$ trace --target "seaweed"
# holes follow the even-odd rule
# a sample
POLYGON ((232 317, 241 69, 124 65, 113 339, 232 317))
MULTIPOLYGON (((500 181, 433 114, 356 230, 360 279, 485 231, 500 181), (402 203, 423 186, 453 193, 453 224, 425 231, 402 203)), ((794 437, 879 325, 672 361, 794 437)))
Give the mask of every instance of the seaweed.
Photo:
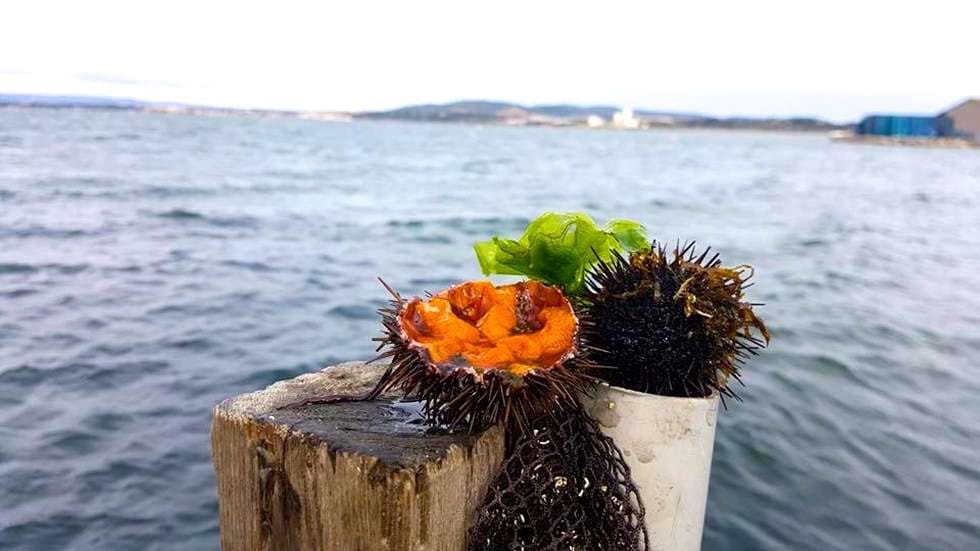
POLYGON ((591 217, 583 213, 561 213, 547 212, 530 223, 520 238, 515 240, 495 236, 491 240, 475 243, 474 248, 484 275, 520 275, 559 287, 569 296, 579 295, 584 289, 584 282, 586 271, 598 261, 609 261, 613 252, 631 252, 643 249, 649 246, 644 226, 635 221, 620 219, 611 220, 604 228, 600 228, 591 217))

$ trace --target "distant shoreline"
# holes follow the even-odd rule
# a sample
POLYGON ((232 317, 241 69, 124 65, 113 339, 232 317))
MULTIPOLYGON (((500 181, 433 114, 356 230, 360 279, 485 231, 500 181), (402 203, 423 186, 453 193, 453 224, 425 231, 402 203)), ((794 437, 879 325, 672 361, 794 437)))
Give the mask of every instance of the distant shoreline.
POLYGON ((228 116, 244 116, 278 118, 294 118, 335 122, 346 122, 354 120, 394 120, 408 122, 453 123, 520 127, 527 126, 600 128, 622 130, 638 130, 660 128, 695 128, 805 132, 827 132, 851 127, 812 118, 750 118, 744 117, 720 118, 694 114, 641 110, 624 112, 612 106, 541 105, 527 106, 503 102, 479 101, 466 101, 443 104, 412 105, 392 110, 359 112, 246 109, 149 102, 134 99, 73 96, 0 95, 0 107, 113 110, 118 111, 136 111, 211 117, 228 116))

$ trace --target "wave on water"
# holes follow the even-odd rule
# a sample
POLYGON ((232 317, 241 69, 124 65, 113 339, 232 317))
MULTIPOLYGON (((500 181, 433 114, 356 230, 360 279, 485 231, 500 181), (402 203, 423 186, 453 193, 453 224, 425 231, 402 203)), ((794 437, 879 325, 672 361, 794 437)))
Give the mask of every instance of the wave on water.
POLYGON ((111 230, 104 227, 80 229, 81 228, 63 228, 33 225, 34 226, 20 227, 0 226, 0 238, 38 238, 67 239, 109 234, 111 230))
POLYGON ((0 148, 5 147, 9 147, 11 148, 20 146, 23 142, 23 140, 16 136, 6 135, 0 135, 0 148))
POLYGON ((259 224, 259 219, 251 216, 224 216, 208 215, 194 210, 179 208, 158 212, 151 214, 158 218, 182 222, 198 222, 207 224, 212 226, 226 228, 256 228, 259 224))
POLYGON ((207 220, 206 216, 200 213, 194 211, 182 209, 172 209, 167 211, 156 213, 157 217, 178 220, 207 220))
MULTIPOLYGON (((51 199, 75 199, 129 201, 143 199, 164 200, 175 199, 206 200, 212 198, 227 198, 235 196, 264 195, 289 196, 299 194, 313 194, 354 193, 360 190, 359 186, 351 184, 323 184, 330 178, 318 179, 309 178, 305 183, 289 182, 263 183, 250 181, 246 184, 182 185, 141 184, 108 177, 104 179, 90 177, 50 178, 37 181, 37 185, 21 191, 20 201, 43 201, 51 199)), ((18 193, 8 189, 0 189, 0 200, 14 199, 18 193)))
POLYGON ((475 217, 471 218, 459 217, 449 217, 447 218, 417 219, 396 219, 390 220, 386 223, 387 227, 411 230, 434 229, 451 229, 466 235, 472 235, 484 237, 489 237, 488 232, 519 232, 529 223, 530 219, 522 217, 475 217))
POLYGON ((222 265, 235 268, 243 269, 252 272, 272 272, 277 270, 275 268, 265 263, 256 261, 230 260, 226 260, 221 262, 222 265))
POLYGON ((372 304, 345 304, 333 307, 328 311, 328 315, 353 320, 377 320, 376 306, 372 304))
POLYGON ((139 141, 146 137, 142 135, 133 133, 120 133, 116 134, 107 134, 93 135, 88 139, 94 142, 116 142, 139 141))
POLYGON ((12 263, 2 263, 0 266, 0 274, 33 273, 39 271, 39 267, 30 264, 12 263))
POLYGON ((88 269, 90 265, 85 263, 77 264, 54 264, 50 263, 44 264, 0 263, 0 275, 11 274, 30 274, 47 271, 68 275, 79 273, 88 269))

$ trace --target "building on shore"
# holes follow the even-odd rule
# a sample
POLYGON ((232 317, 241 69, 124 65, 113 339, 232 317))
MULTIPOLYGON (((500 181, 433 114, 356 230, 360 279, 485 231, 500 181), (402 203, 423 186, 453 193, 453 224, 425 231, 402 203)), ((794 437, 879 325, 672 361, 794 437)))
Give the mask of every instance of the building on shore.
POLYGON ((640 127, 640 120, 635 117, 634 114, 633 109, 629 107, 625 107, 621 110, 613 114, 612 125, 617 128, 628 129, 636 129, 640 127))
POLYGON ((950 138, 970 140, 980 142, 980 99, 969 99, 946 111, 934 116, 920 115, 876 114, 867 116, 856 125, 855 132, 858 136, 874 136, 904 138, 950 138))
POLYGON ((926 138, 939 136, 938 122, 935 116, 892 115, 876 114, 867 116, 857 124, 856 131, 857 135, 905 137, 921 137, 926 138))
POLYGON ((942 113, 937 117, 940 134, 945 136, 962 138, 980 142, 980 99, 969 99, 957 105, 942 113))
POLYGON ((600 116, 594 114, 590 114, 586 119, 586 125, 590 128, 602 128, 605 124, 605 120, 600 116))

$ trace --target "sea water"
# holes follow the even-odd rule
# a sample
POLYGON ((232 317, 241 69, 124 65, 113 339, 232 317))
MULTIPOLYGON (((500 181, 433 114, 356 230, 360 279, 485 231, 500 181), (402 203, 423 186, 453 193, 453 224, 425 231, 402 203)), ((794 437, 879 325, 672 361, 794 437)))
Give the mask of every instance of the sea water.
POLYGON ((408 296, 481 276, 471 245, 494 234, 516 236, 531 218, 545 210, 583 210, 601 220, 623 216, 646 222, 652 236, 668 242, 692 240, 719 251, 727 264, 753 264, 758 282, 748 293, 773 331, 773 345, 744 369, 743 401, 720 412, 704 542, 705 549, 965 549, 977 546, 980 527, 980 152, 834 144, 821 135, 682 130, 628 132, 393 123, 327 123, 294 119, 210 118, 120 111, 0 109, 0 549, 215 549, 218 544, 217 503, 208 436, 211 407, 220 400, 344 360, 370 358, 379 326, 376 310, 387 298, 377 276, 408 296))

